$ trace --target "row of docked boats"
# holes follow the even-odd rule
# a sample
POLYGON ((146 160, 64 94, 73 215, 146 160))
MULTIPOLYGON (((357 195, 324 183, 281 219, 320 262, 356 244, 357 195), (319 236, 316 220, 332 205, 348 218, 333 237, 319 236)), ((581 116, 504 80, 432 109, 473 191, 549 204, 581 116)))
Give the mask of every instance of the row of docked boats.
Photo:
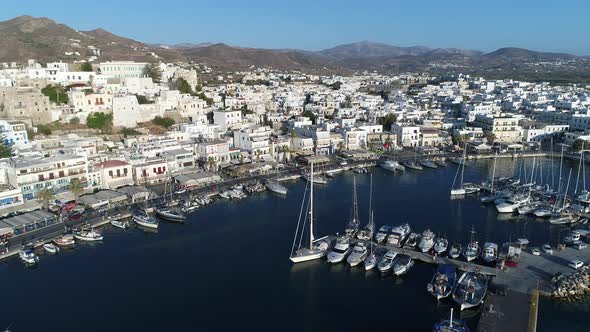
POLYGON ((393 172, 403 172, 407 169, 418 170, 422 170, 425 168, 435 169, 441 167, 446 167, 447 164, 444 158, 438 158, 436 159, 426 159, 411 161, 407 160, 400 163, 394 160, 385 160, 379 164, 380 167, 388 171, 393 172))

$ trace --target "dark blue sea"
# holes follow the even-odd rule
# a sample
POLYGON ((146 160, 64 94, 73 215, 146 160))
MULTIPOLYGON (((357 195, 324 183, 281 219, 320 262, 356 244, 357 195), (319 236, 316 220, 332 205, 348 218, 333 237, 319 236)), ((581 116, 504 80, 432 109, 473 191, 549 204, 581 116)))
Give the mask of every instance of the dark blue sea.
MULTIPOLYGON (((286 183, 289 192, 286 198, 270 193, 255 194, 241 201, 218 201, 195 212, 185 224, 161 223, 158 233, 146 233, 138 229, 123 230, 103 228, 104 242, 92 245, 82 244, 53 256, 41 254, 39 267, 27 268, 16 258, 0 264, 1 304, 0 329, 12 324, 11 331, 321 331, 364 331, 368 330, 411 331, 430 331, 434 323, 449 314, 451 304, 447 302, 436 303, 426 291, 426 285, 432 277, 434 266, 417 262, 409 273, 400 278, 381 277, 376 273, 340 265, 331 266, 323 260, 295 265, 288 260, 305 185, 301 180, 286 183)), ((504 242, 510 238, 527 237, 533 244, 556 243, 562 229, 532 218, 498 217, 493 206, 482 205, 477 198, 450 200, 449 191, 457 170, 457 165, 449 164, 447 168, 419 172, 408 170, 403 175, 390 173, 378 168, 373 170, 373 204, 376 225, 410 222, 415 232, 429 228, 451 240, 467 242, 473 226, 480 241, 504 242)), ((364 223, 368 222, 369 186, 370 175, 348 172, 336 176, 326 185, 316 185, 316 236, 340 233, 351 214, 353 175, 357 182, 360 216, 364 223)), ((554 331, 570 326, 587 331, 590 321, 588 304, 566 305, 543 299, 540 310, 539 332, 554 331)), ((526 167, 507 159, 497 161, 496 175, 530 176, 531 159, 524 161, 526 167)), ((470 164, 465 171, 465 181, 479 182, 492 174, 493 161, 478 161, 470 164)), ((558 161, 553 162, 554 176, 550 172, 551 161, 543 160, 543 183, 559 182, 558 161)), ((474 331, 479 316, 476 312, 463 315, 474 331)), ((572 163, 571 192, 576 178, 577 164, 572 163)), ((566 162, 561 174, 566 182, 571 164, 566 162)), ((534 177, 541 181, 540 170, 534 177)))

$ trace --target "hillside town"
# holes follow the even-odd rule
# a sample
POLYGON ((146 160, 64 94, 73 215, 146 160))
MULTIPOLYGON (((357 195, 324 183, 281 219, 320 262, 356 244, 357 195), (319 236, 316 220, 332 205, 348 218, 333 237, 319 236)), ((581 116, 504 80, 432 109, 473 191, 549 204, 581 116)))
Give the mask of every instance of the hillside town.
MULTIPOLYGON (((151 189, 171 186, 173 191, 200 188, 230 179, 270 173, 310 162, 333 163, 345 160, 372 159, 405 154, 424 155, 461 152, 466 147, 468 154, 514 153, 524 150, 536 150, 544 143, 561 144, 577 151, 590 139, 590 89, 575 85, 562 86, 507 80, 489 80, 479 77, 431 77, 425 74, 384 75, 366 72, 351 76, 320 76, 255 68, 246 72, 216 73, 205 65, 181 63, 146 63, 123 61, 65 63, 59 62, 42 64, 30 59, 26 64, 0 63, 0 135, 2 139, 2 158, 0 162, 0 216, 9 217, 70 203, 92 210, 123 201, 135 202, 155 194, 151 189)), ((0 221, 0 229, 9 236, 25 231, 29 225, 0 221)))

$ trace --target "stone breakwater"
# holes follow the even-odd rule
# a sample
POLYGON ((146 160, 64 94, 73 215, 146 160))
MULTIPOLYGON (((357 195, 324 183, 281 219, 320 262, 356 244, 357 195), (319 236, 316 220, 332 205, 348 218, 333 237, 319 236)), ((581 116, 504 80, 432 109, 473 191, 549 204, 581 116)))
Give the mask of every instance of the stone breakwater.
POLYGON ((567 275, 558 273, 551 279, 553 286, 552 297, 568 301, 577 301, 582 299, 586 294, 590 293, 590 267, 585 266, 572 273, 567 275))

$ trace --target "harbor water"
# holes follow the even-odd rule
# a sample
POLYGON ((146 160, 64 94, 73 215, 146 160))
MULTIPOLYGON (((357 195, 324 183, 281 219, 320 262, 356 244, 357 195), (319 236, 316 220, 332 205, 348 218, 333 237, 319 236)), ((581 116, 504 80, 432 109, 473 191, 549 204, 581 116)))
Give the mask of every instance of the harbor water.
MULTIPOLYGON (((407 275, 400 277, 382 277, 375 271, 365 272, 363 268, 350 268, 344 264, 330 265, 324 260, 293 265, 288 259, 306 183, 299 180, 285 183, 289 191, 287 197, 265 192, 237 201, 220 200, 193 213, 185 224, 161 223, 157 233, 103 228, 104 242, 91 245, 78 243, 73 250, 64 250, 57 255, 42 255, 38 267, 28 269, 16 258, 0 263, 3 302, 0 317, 0 329, 14 322, 11 331, 191 331, 278 330, 283 331, 310 330, 355 331, 372 329, 430 331, 434 323, 449 314, 451 303, 447 301, 436 302, 425 289, 434 272, 434 266, 418 262, 407 275)), ((413 231, 421 232, 427 228, 454 241, 468 242, 472 226, 480 242, 506 242, 509 238, 526 237, 536 247, 546 243, 556 244, 566 227, 554 226, 535 218, 499 216, 494 207, 481 204, 477 198, 450 199, 449 191, 458 167, 450 163, 446 168, 418 171, 406 170, 405 174, 394 174, 378 168, 373 170, 373 204, 376 225, 410 223, 413 231)), ((316 185, 316 237, 341 232, 351 213, 353 173, 347 172, 330 179, 327 185, 316 185)), ((561 304, 543 299, 540 309, 538 331, 554 331, 586 320, 582 328, 588 327, 588 305, 561 304)), ((370 174, 353 174, 356 178, 360 215, 363 226, 368 220, 370 174)), ((472 162, 465 170, 465 182, 479 182, 492 174, 493 160, 472 162)), ((527 168, 507 159, 497 161, 496 176, 515 174, 524 178, 524 170, 530 173, 531 159, 523 161, 527 168)), ((549 171, 550 161, 545 159, 543 182, 558 182, 559 161, 553 161, 554 177, 549 171)), ((479 315, 476 311, 462 314, 474 331, 479 315)), ((571 193, 576 178, 577 164, 572 163, 571 193)), ((566 181, 571 164, 564 163, 562 178, 566 181)))

